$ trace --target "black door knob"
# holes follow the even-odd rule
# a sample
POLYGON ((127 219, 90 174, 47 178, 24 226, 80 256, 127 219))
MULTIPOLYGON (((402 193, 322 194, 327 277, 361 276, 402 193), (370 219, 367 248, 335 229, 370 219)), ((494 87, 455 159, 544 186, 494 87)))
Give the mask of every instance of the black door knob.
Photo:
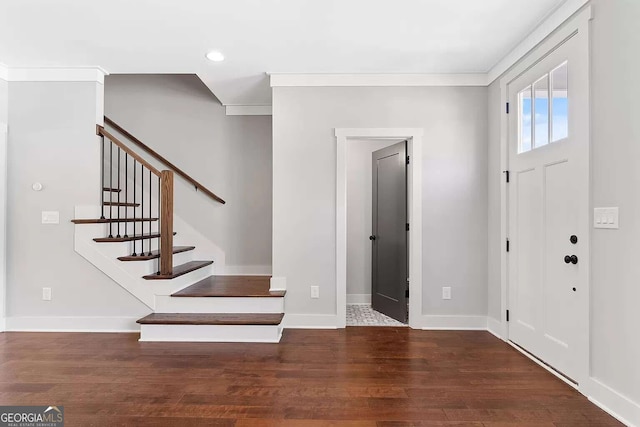
POLYGON ((566 255, 564 258, 565 263, 570 264, 570 263, 575 265, 576 264, 578 263, 578 257, 575 255, 566 255))
POLYGON ((372 241, 376 240, 376 236, 374 235, 370 236, 369 235, 369 239, 372 241))

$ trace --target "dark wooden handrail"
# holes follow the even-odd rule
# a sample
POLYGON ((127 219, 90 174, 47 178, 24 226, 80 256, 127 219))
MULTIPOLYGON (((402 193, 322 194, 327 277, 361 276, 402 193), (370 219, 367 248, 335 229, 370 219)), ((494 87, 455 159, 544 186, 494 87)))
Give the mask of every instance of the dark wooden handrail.
POLYGON ((97 135, 100 135, 105 137, 111 141, 148 169, 159 178, 161 174, 159 170, 154 167, 140 156, 132 150, 110 133, 104 129, 104 127, 97 125, 96 131, 97 135))
POLYGON ((146 151, 156 159, 172 170, 177 174, 195 187, 196 191, 200 190, 215 201, 225 204, 225 200, 224 200, 208 189, 158 153, 145 144, 119 125, 115 122, 106 116, 104 118, 104 122, 126 137, 132 142, 141 148, 146 151))

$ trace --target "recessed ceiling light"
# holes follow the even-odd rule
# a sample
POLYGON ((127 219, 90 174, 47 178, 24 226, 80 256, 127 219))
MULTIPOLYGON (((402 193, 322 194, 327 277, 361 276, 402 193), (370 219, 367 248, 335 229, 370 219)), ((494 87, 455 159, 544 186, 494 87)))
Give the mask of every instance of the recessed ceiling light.
POLYGON ((217 51, 211 51, 206 54, 207 59, 208 59, 214 62, 220 62, 224 60, 224 56, 221 52, 217 51))

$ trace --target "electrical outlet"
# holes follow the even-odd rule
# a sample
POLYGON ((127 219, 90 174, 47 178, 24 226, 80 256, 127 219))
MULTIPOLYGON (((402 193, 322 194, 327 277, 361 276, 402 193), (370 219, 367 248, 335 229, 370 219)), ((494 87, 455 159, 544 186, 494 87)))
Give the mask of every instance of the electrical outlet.
POLYGON ((446 300, 450 300, 451 298, 451 287, 443 287, 442 290, 442 299, 446 300))
POLYGON ((311 292, 311 298, 314 299, 318 299, 319 297, 319 287, 317 286, 311 286, 310 290, 311 292))
POLYGON ((51 288, 45 287, 43 288, 42 289, 42 299, 46 301, 50 301, 52 299, 52 295, 51 288))

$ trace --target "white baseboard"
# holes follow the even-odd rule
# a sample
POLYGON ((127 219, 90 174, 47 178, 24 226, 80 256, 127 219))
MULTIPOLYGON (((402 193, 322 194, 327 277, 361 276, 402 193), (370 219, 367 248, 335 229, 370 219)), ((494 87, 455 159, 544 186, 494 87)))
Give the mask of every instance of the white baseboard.
POLYGON ((64 316, 56 317, 37 317, 6 317, 6 331, 37 332, 139 332, 140 328, 136 321, 140 317, 68 317, 64 316))
POLYGON ((589 400, 622 423, 630 427, 640 427, 640 405, 627 397, 619 393, 597 379, 592 377, 589 381, 586 394, 589 400))
POLYGON ((371 304, 371 294, 347 294, 347 304, 371 304))
POLYGON ((498 320, 492 317, 487 317, 487 330, 495 336, 505 341, 507 336, 505 325, 498 320))
POLYGON ((271 275, 272 267, 268 265, 226 265, 216 274, 223 275, 271 275))
POLYGON ((285 314, 284 318, 281 324, 284 328, 295 329, 337 329, 337 315, 300 314, 285 314))
POLYGON ((421 324, 423 330, 487 330, 487 316, 458 316, 436 315, 423 315, 421 324))

